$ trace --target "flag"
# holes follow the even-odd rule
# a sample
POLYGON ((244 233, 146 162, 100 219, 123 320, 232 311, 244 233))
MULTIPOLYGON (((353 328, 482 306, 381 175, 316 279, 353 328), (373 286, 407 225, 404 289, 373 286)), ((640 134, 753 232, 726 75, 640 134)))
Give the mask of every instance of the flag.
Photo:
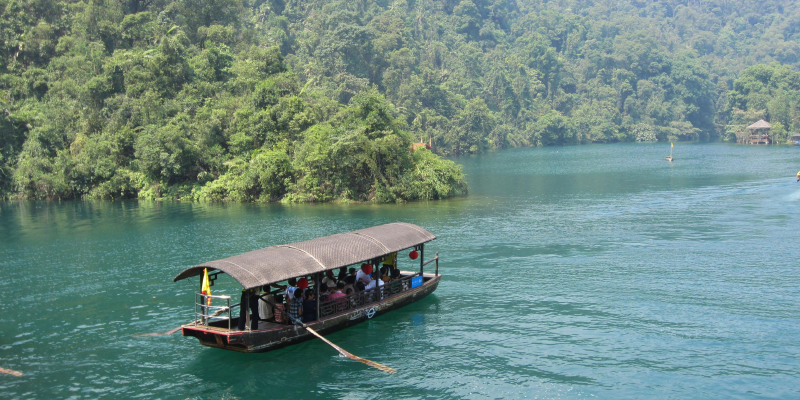
MULTIPOLYGON (((207 271, 207 268, 204 268, 204 274, 202 283, 201 294, 207 296, 211 296, 211 291, 210 286, 209 279, 207 271)), ((210 306, 211 304, 211 298, 209 297, 207 299, 207 305, 210 306)))
POLYGON ((675 148, 674 147, 674 143, 671 142, 671 147, 675 148))

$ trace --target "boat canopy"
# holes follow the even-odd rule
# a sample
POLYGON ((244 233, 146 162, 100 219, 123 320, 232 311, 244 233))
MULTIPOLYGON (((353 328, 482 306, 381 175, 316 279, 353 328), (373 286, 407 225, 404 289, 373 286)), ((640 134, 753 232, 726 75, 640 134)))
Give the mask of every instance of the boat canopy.
POLYGON ((290 244, 273 246, 214 261, 205 262, 187 269, 176 276, 172 281, 176 281, 202 274, 204 268, 222 271, 237 280, 244 288, 248 289, 286 280, 290 278, 308 275, 367 261, 433 240, 437 237, 420 226, 408 223, 391 223, 373 227, 290 244))

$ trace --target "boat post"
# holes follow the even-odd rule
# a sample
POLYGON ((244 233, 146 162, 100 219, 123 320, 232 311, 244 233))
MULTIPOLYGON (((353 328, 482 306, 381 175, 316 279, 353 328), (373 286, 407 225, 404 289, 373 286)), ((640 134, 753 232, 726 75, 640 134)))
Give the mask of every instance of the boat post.
MULTIPOLYGON (((420 276, 424 275, 423 274, 424 260, 424 244, 421 244, 420 247, 420 276)), ((423 280, 424 282, 424 277, 423 280)))
POLYGON ((316 296, 316 320, 317 322, 320 318, 320 284, 321 280, 320 278, 321 272, 319 272, 314 275, 316 296))

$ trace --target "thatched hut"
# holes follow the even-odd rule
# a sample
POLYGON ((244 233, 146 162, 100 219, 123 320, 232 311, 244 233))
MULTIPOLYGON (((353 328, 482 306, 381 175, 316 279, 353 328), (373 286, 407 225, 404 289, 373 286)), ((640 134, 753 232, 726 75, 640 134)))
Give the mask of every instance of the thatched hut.
POLYGON ((771 142, 769 131, 772 125, 762 119, 754 123, 747 128, 751 131, 748 141, 749 144, 770 144, 771 142))

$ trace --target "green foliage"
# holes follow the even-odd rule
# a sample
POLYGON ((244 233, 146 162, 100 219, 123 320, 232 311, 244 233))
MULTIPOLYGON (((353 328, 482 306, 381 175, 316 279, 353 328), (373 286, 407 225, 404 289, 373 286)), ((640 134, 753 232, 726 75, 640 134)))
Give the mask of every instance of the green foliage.
POLYGON ((58 0, 0 1, 0 196, 49 199, 86 197, 112 199, 133 197, 247 201, 398 201, 441 198, 467 193, 460 168, 428 151, 408 152, 415 138, 433 142, 433 151, 441 155, 475 154, 495 148, 625 141, 736 139, 750 123, 760 118, 771 120, 776 141, 799 129, 800 37, 798 4, 776 0, 733 2, 727 0, 652 2, 577 0, 503 2, 480 0, 350 2, 346 1, 137 0, 77 2, 58 0), (772 63, 752 66, 754 59, 772 63))
POLYGON ((744 70, 739 77, 733 84, 733 89, 728 95, 729 102, 726 112, 727 121, 725 138, 731 141, 735 140, 742 141, 749 132, 745 128, 760 119, 768 120, 772 125, 770 131, 773 141, 781 143, 788 140, 789 134, 800 131, 800 110, 798 106, 800 102, 800 73, 784 65, 776 63, 755 65, 744 70))

